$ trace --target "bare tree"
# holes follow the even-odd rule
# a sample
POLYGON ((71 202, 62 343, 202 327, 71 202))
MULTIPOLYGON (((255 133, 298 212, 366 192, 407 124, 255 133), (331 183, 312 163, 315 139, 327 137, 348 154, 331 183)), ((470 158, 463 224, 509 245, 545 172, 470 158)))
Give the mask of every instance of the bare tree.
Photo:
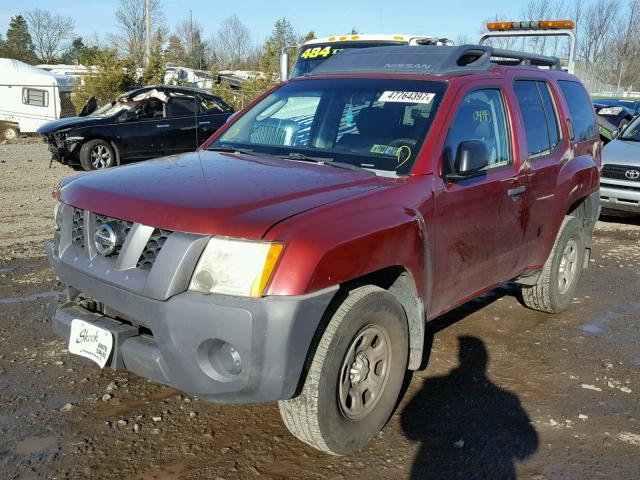
MULTIPOLYGON (((119 0, 119 5, 115 15, 116 19, 116 23, 119 33, 111 36, 111 40, 114 45, 120 52, 125 54, 134 64, 140 66, 144 63, 146 39, 146 21, 145 0, 119 0)), ((152 38, 156 38, 158 29, 163 28, 164 20, 160 4, 160 0, 151 0, 151 16, 152 38)))
POLYGON ((216 58, 220 65, 232 69, 241 63, 244 63, 251 52, 252 48, 250 37, 250 32, 247 26, 234 14, 224 19, 214 37, 213 46, 216 58))
POLYGON ((29 11, 24 14, 35 49, 36 54, 41 62, 46 63, 53 63, 59 57, 66 46, 66 40, 72 39, 74 31, 74 20, 69 17, 64 17, 58 14, 55 15, 48 11, 40 9, 35 9, 29 11))
POLYGON ((183 60, 184 66, 199 69, 206 69, 211 58, 216 56, 211 53, 211 45, 203 39, 203 30, 201 25, 197 22, 189 19, 181 22, 177 25, 175 35, 178 39, 185 53, 185 57, 183 60))

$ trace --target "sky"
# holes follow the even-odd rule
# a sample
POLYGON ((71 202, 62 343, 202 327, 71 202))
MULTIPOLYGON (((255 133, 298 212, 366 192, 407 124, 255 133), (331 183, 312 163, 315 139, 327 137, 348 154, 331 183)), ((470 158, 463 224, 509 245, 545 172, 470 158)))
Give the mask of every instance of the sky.
MULTIPOLYGON (((477 38, 483 21, 497 14, 516 20, 520 20, 526 1, 490 0, 477 1, 449 0, 407 0, 392 2, 388 0, 326 0, 315 2, 304 0, 240 0, 232 1, 160 0, 164 12, 166 26, 173 30, 178 22, 189 18, 190 10, 193 14, 193 19, 201 24, 207 39, 216 31, 221 20, 234 13, 247 25, 256 44, 260 43, 269 35, 275 21, 283 16, 289 19, 297 33, 304 34, 312 29, 318 37, 348 33, 353 26, 361 33, 385 33, 418 34, 456 39, 462 34, 473 40, 477 38)), ((0 0, 0 34, 5 35, 11 16, 37 7, 74 18, 76 22, 76 33, 84 37, 93 38, 97 34, 101 38, 116 31, 114 14, 119 0, 0 0)))

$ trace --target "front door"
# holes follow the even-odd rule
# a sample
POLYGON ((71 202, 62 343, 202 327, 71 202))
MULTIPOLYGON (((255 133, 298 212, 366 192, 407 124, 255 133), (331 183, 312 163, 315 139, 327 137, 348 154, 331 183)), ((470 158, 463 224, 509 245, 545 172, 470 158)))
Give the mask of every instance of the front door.
POLYGON ((435 231, 435 251, 432 313, 436 314, 466 300, 483 289, 507 280, 516 274, 521 265, 520 255, 526 221, 526 179, 518 158, 514 153, 507 98, 502 88, 475 83, 469 85, 457 95, 455 113, 450 113, 450 125, 443 147, 438 170, 441 175, 434 181, 435 231), (460 144, 468 140, 482 140, 489 151, 489 166, 474 177, 456 181, 446 181, 445 176, 452 168, 460 144))
POLYGON ((117 129, 117 139, 121 160, 155 158, 166 154, 167 141, 163 133, 169 127, 166 104, 157 98, 150 98, 136 106, 134 110, 125 112, 118 118, 117 129))

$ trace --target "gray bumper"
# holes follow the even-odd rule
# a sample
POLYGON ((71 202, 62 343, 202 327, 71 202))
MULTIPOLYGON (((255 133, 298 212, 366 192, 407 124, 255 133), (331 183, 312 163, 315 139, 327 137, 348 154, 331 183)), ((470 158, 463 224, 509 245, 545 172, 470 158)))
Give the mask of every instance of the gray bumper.
POLYGON ((257 299, 183 292, 163 301, 150 298, 121 289, 68 266, 53 254, 53 245, 47 242, 46 247, 50 263, 62 281, 107 306, 128 322, 93 313, 76 305, 66 304, 51 313, 55 331, 68 340, 71 320, 78 318, 108 329, 114 334, 114 348, 110 364, 112 368, 124 368, 146 378, 169 385, 211 401, 230 403, 263 402, 289 398, 295 393, 309 346, 324 313, 338 287, 334 287, 303 296, 274 296, 257 299))
POLYGON ((624 212, 640 214, 640 187, 637 182, 609 181, 609 178, 605 183, 604 178, 601 182, 601 202, 602 208, 624 212))

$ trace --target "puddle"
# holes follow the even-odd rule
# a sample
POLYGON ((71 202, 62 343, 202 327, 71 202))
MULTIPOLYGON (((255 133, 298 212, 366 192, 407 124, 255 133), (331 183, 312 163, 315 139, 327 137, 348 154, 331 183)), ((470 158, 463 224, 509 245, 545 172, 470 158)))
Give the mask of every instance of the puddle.
POLYGON ((52 436, 42 437, 34 437, 36 436, 26 438, 18 443, 12 450, 15 453, 24 455, 28 455, 38 453, 48 449, 56 444, 56 437, 52 436))
POLYGON ((21 297, 9 298, 0 298, 0 304, 16 304, 34 301, 46 298, 50 298, 62 296, 67 293, 64 291, 51 291, 47 292, 43 292, 25 296, 21 297))
POLYGON ((0 274, 8 273, 9 272, 13 270, 12 268, 0 268, 0 274))
POLYGON ((604 313, 591 322, 577 327, 582 331, 588 334, 595 335, 604 335, 616 344, 627 344, 640 337, 640 331, 633 320, 640 318, 640 303, 629 303, 631 304, 621 305, 616 307, 612 310, 604 313))

